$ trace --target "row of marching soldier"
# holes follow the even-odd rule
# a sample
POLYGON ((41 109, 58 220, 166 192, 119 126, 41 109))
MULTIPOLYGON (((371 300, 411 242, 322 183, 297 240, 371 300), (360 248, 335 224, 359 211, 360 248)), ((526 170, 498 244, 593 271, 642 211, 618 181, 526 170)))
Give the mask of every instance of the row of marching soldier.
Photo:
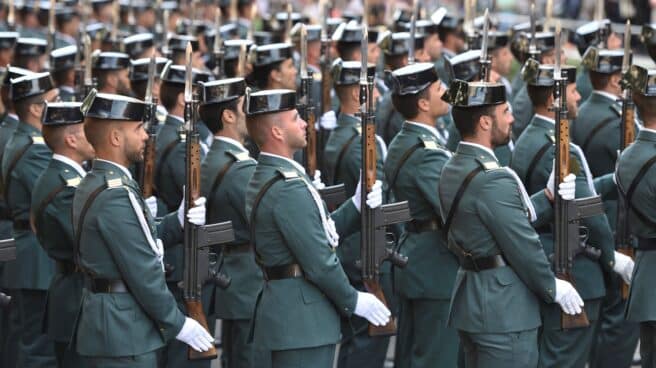
POLYGON ((339 9, 322 0, 312 18, 295 11, 289 2, 270 15, 260 14, 253 0, 205 2, 91 0, 79 2, 53 0, 5 4, 0 10, 4 30, 0 32, 1 122, 0 129, 0 367, 210 367, 216 358, 223 367, 384 367, 393 341, 393 365, 403 367, 630 367, 639 341, 642 367, 656 367, 655 297, 648 286, 656 220, 650 213, 653 199, 656 75, 656 29, 649 25, 617 25, 601 17, 590 23, 554 19, 549 3, 542 21, 533 3, 528 23, 503 24, 490 9, 466 9, 464 18, 443 7, 432 9, 416 0, 404 11, 385 11, 385 4, 363 3, 364 14, 339 14, 339 9), (569 54, 581 54, 581 68, 567 65, 569 54), (512 62, 522 66, 511 82, 512 62))

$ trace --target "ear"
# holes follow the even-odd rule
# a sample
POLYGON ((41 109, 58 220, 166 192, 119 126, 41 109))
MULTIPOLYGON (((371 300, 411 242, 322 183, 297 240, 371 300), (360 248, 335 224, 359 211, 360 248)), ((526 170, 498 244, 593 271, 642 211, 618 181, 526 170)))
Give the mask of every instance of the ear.
POLYGON ((228 109, 224 109, 222 113, 221 119, 222 119, 224 123, 233 124, 234 124, 236 120, 236 116, 234 112, 232 110, 228 109))
POLYGON ((44 110, 44 108, 43 104, 37 104, 32 104, 29 106, 29 110, 30 114, 34 116, 39 118, 40 121, 41 117, 41 116, 44 110))
POLYGON ((185 104, 184 97, 184 93, 179 93, 177 97, 177 105, 180 106, 184 106, 185 104))
POLYGON ((490 116, 486 115, 482 115, 479 119, 478 125, 483 131, 487 131, 491 130, 492 124, 492 119, 490 116))
POLYGON ((418 109, 423 112, 426 112, 430 110, 430 102, 428 99, 420 98, 419 100, 418 98, 417 105, 418 109))
POLYGON ((280 83, 282 79, 281 73, 279 70, 275 69, 272 69, 269 75, 270 80, 280 83))
POLYGON ((359 103, 360 92, 359 88, 351 88, 351 99, 352 101, 356 101, 359 103))
POLYGON ((122 146, 123 139, 123 135, 119 128, 117 126, 113 126, 110 130, 110 134, 109 137, 110 141, 109 143, 114 147, 118 147, 122 146))
POLYGON ((621 88, 621 80, 622 78, 621 73, 615 73, 613 74, 612 74, 610 79, 612 86, 617 88, 621 88))
POLYGON ((72 149, 76 149, 77 147, 77 139, 75 134, 71 132, 72 133, 68 133, 68 131, 64 136, 64 142, 66 146, 72 149))
POLYGON ((276 124, 273 124, 272 123, 270 132, 273 138, 279 141, 284 141, 285 137, 283 129, 276 124))

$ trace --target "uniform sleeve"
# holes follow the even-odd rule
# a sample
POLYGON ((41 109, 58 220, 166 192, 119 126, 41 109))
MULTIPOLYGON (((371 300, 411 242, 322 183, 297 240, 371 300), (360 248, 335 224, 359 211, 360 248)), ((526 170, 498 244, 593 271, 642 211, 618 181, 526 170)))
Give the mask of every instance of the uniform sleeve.
POLYGON ((20 165, 16 165, 14 172, 20 166, 21 173, 19 179, 23 184, 29 193, 31 193, 37 180, 43 172, 48 166, 52 154, 45 144, 33 144, 20 161, 20 165))
POLYGON ((310 193, 300 180, 292 185, 286 186, 278 192, 277 204, 274 209, 274 220, 283 235, 286 244, 305 273, 305 277, 327 295, 330 300, 336 305, 340 313, 349 316, 353 313, 357 299, 357 292, 350 284, 335 252, 329 244, 322 226, 319 212, 310 193), (297 203, 293 211, 289 211, 289 203, 297 203))
POLYGON ((547 302, 553 302, 555 295, 555 279, 537 234, 529 222, 520 194, 517 182, 511 175, 501 170, 485 173, 488 177, 479 195, 480 200, 475 202, 481 219, 493 236, 502 251, 504 256, 523 282, 535 293, 547 302))
POLYGON ((158 219, 157 224, 157 236, 162 242, 164 247, 167 248, 179 244, 183 242, 183 231, 178 219, 176 210, 158 219))
POLYGON ((424 152, 414 173, 414 178, 415 184, 426 201, 430 203, 434 213, 439 216, 440 214, 440 204, 438 192, 438 187, 442 169, 449 158, 444 154, 436 150, 422 150, 424 152))
POLYGON ((543 189, 531 195, 530 199, 536 212, 537 219, 531 224, 535 227, 539 227, 547 225, 553 221, 553 209, 551 201, 547 197, 543 189))
POLYGON ((147 237, 131 204, 126 187, 108 190, 101 194, 97 204, 103 207, 96 222, 101 235, 105 240, 114 261, 123 281, 132 295, 143 309, 157 324, 167 340, 174 338, 181 329, 185 319, 174 298, 167 288, 162 267, 155 254, 149 245, 147 237))
POLYGON ((74 194, 76 188, 67 186, 60 192, 46 209, 45 216, 50 218, 57 224, 60 231, 59 236, 65 236, 65 242, 69 244, 76 244, 76 239, 74 233, 72 221, 72 206, 74 194))
POLYGON ((594 178, 593 182, 596 192, 604 198, 610 196, 616 197, 617 191, 616 193, 617 188, 613 178, 614 172, 607 174, 594 178))

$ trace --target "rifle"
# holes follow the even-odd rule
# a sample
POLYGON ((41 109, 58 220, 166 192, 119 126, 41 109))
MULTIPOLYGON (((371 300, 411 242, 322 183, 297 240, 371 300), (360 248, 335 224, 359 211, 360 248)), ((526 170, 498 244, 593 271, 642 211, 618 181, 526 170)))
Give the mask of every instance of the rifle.
POLYGON ((414 0, 413 5, 413 12, 411 18, 410 33, 410 37, 408 51, 408 65, 415 64, 415 43, 416 27, 416 23, 418 14, 419 0, 414 0))
POLYGON ((488 57, 488 40, 489 18, 489 12, 487 7, 484 14, 484 21, 482 39, 481 54, 479 62, 481 67, 480 68, 480 72, 479 79, 482 81, 489 82, 491 63, 488 57))
MULTIPOLYGON (((183 227, 184 233, 184 260, 185 266, 182 285, 183 291, 183 297, 189 317, 195 320, 209 331, 206 317, 203 310, 201 299, 201 293, 202 285, 205 281, 213 279, 214 275, 210 269, 209 261, 210 255, 209 246, 234 241, 234 233, 230 221, 202 226, 193 225, 186 217, 183 227)), ((186 183, 184 191, 184 207, 185 213, 194 206, 194 202, 200 197, 200 168, 201 164, 200 143, 200 136, 197 128, 196 109, 199 100, 192 93, 192 44, 188 41, 186 49, 186 66, 184 96, 185 103, 184 114, 184 128, 186 136, 185 145, 185 167, 186 183)), ((218 351, 213 347, 205 352, 198 352, 189 347, 188 352, 188 360, 196 360, 215 359, 218 351)))
POLYGON ((48 59, 47 57, 44 65, 47 71, 50 67, 50 59, 49 55, 54 48, 56 36, 55 22, 56 0, 50 0, 50 8, 48 9, 47 40, 46 51, 46 55, 48 55, 48 59))
MULTIPOLYGON (((13 238, 0 240, 0 262, 4 262, 14 260, 16 257, 16 251, 15 240, 13 238)), ((0 291, 0 307, 4 307, 8 306, 12 297, 0 291)))
MULTIPOLYGON (((627 20, 625 28, 624 41, 624 52, 622 66, 622 86, 623 90, 622 103, 622 118, 620 124, 620 153, 632 143, 635 139, 635 131, 634 112, 635 106, 632 99, 632 89, 626 77, 629 71, 631 50, 631 31, 630 20, 627 20)), ((617 216, 616 221, 615 243, 617 251, 634 259, 634 250, 632 246, 633 240, 630 230, 629 218, 628 214, 629 210, 624 196, 618 186, 617 216)), ((621 292, 622 298, 626 300, 629 294, 629 286, 623 282, 621 284, 621 292)))
POLYGON ((118 30, 120 22, 120 4, 119 0, 114 0, 112 7, 112 27, 110 31, 110 40, 112 44, 112 47, 116 47, 118 44, 118 30))
POLYGON ((135 17, 133 0, 129 0, 128 5, 128 20, 127 18, 130 33, 135 34, 133 33, 137 33, 136 17, 135 17))
POLYGON ((85 32, 82 37, 84 49, 84 58, 85 62, 84 69, 84 73, 83 77, 84 81, 83 90, 82 88, 83 95, 80 100, 83 100, 85 96, 87 96, 91 90, 95 88, 96 82, 92 75, 92 64, 93 64, 91 47, 91 41, 89 35, 85 32))
MULTIPOLYGON (((529 57, 536 58, 534 59, 539 60, 540 52, 537 48, 536 33, 536 27, 537 29, 536 21, 536 17, 535 0, 532 0, 530 8, 530 20, 531 38, 529 42, 529 57)), ((559 55, 555 58, 559 59, 559 55)))
POLYGON ((155 172, 156 150, 157 121, 156 117, 157 105, 157 99, 153 95, 153 87, 155 76, 155 53, 151 57, 148 69, 148 77, 145 98, 146 108, 143 119, 144 124, 148 134, 148 139, 145 145, 143 162, 138 169, 138 176, 137 180, 141 187, 144 199, 154 195, 154 180, 155 172))
MULTIPOLYGON (((362 148, 361 152, 362 158, 361 199, 360 207, 361 219, 361 269, 363 282, 368 292, 373 294, 387 306, 387 303, 379 280, 380 266, 383 261, 391 261, 396 267, 405 267, 408 258, 387 247, 385 226, 410 221, 411 218, 407 201, 384 205, 374 209, 369 208, 366 202, 367 194, 371 192, 377 178, 376 167, 376 147, 373 92, 374 84, 374 76, 368 76, 367 50, 368 32, 366 22, 363 26, 363 38, 361 44, 362 51, 360 79, 360 116, 363 128, 361 138, 362 148)), ((383 336, 396 334, 396 323, 393 318, 384 326, 375 326, 370 323, 368 332, 370 336, 383 336)))
MULTIPOLYGON (((331 93, 332 85, 331 66, 332 62, 331 51, 331 40, 328 33, 328 21, 330 5, 327 0, 322 3, 323 20, 321 34, 321 57, 320 61, 321 77, 321 116, 332 109, 332 100, 331 93)), ((328 139, 328 132, 326 132, 319 126, 318 135, 318 144, 317 158, 318 162, 324 162, 323 157, 324 149, 328 139)))
MULTIPOLYGON (((603 213, 603 206, 599 196, 572 200, 565 200, 556 192, 554 196, 554 266, 556 277, 574 284, 573 278, 571 274, 574 258, 583 251, 594 252, 589 247, 581 247, 580 227, 579 223, 581 219, 603 213)), ((566 89, 567 83, 567 78, 562 78, 560 58, 556 57, 556 63, 554 69, 554 97, 553 110, 555 114, 555 123, 556 127, 555 138, 555 171, 554 176, 557 183, 561 183, 570 172, 570 154, 569 123, 567 115, 566 89)), ((589 321, 586 313, 584 309, 580 314, 571 316, 561 311, 561 328, 566 329, 589 326, 589 321)), ((556 55, 560 55, 561 41, 560 22, 556 27, 556 55)))
POLYGON ((212 51, 213 65, 215 66, 214 71, 215 76, 219 79, 222 79, 225 74, 224 53, 223 46, 223 42, 220 30, 222 22, 222 16, 221 9, 217 6, 215 17, 215 29, 216 31, 212 51))
MULTIPOLYGON (((303 151, 303 165, 308 175, 313 178, 318 165, 317 162, 317 153, 320 148, 317 147, 316 116, 314 110, 315 109, 312 98, 312 90, 313 78, 312 71, 308 70, 307 61, 307 33, 306 26, 302 23, 300 33, 300 44, 301 52, 300 65, 301 83, 298 100, 299 104, 298 109, 300 114, 307 123, 306 131, 307 143, 303 151)), ((323 188, 319 192, 329 209, 333 209, 337 207, 346 200, 346 192, 343 184, 336 185, 323 188)))
POLYGON ((286 19, 284 32, 285 38, 284 37, 284 42, 288 43, 292 42, 291 38, 292 20, 292 14, 293 10, 291 2, 287 2, 286 5, 286 19))

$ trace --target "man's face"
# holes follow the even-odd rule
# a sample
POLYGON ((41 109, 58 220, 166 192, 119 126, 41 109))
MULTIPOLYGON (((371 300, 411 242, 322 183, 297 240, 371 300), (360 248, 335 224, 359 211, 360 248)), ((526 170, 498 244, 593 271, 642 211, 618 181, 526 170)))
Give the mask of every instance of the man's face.
MULTIPOLYGON (((377 63, 379 59, 380 55, 380 49, 376 43, 370 43, 372 42, 368 43, 368 59, 370 63, 377 63)), ((358 61, 361 59, 357 59, 358 61)))
POLYGON ((442 53, 442 43, 437 33, 434 34, 431 34, 426 36, 424 43, 424 48, 429 57, 431 62, 437 61, 440 57, 442 53))
POLYGON ((577 117, 578 109, 578 103, 581 99, 581 95, 579 93, 576 88, 576 83, 571 83, 566 86, 566 96, 567 100, 568 118, 573 119, 577 117))
POLYGON ((623 41, 620 35, 614 32, 611 32, 607 39, 607 48, 612 50, 614 49, 618 49, 622 48, 622 45, 623 41))
POLYGON ((246 123, 246 116, 243 110, 243 105, 245 97, 243 96, 239 98, 237 105, 237 111, 235 111, 237 129, 241 137, 244 139, 248 136, 248 133, 246 123))
POLYGON ((449 109, 449 104, 441 99, 446 91, 446 87, 438 80, 429 86, 430 92, 430 97, 429 95, 431 117, 435 118, 435 119, 448 113, 449 109))
MULTIPOLYGON (((192 67, 203 70, 205 68, 204 61, 202 55, 203 55, 201 51, 194 51, 192 54, 192 67)), ((180 63, 184 65, 187 63, 180 63)), ((184 55, 183 53, 183 57, 184 59, 184 55)))
POLYGON ((129 96, 132 95, 131 84, 129 77, 129 72, 127 68, 117 71, 117 93, 123 95, 129 96))
POLYGON ((145 144, 148 138, 148 136, 144 128, 143 122, 139 121, 132 122, 123 122, 119 123, 123 139, 123 154, 131 164, 132 163, 142 162, 144 158, 144 154, 145 144))
POLYGON ((0 66, 4 67, 11 63, 13 59, 14 53, 14 48, 10 48, 8 49, 4 49, 0 50, 0 66))
MULTIPOLYGON (((555 64, 556 59, 554 58, 556 57, 555 53, 555 49, 551 49, 541 54, 541 63, 544 64, 555 64)), ((566 57, 564 52, 565 51, 561 49, 560 59, 562 65, 566 63, 566 57)))
POLYGON ((495 114, 493 118, 491 137, 491 142, 493 147, 504 145, 509 143, 511 135, 511 129, 514 119, 509 107, 509 103, 504 103, 496 106, 494 110, 495 114))
POLYGON ((281 63, 279 68, 281 79, 280 83, 282 84, 283 88, 291 89, 296 90, 296 84, 297 70, 291 58, 285 60, 281 63))
POLYGON ((429 54, 428 54, 426 49, 424 48, 420 48, 422 49, 416 49, 415 52, 415 61, 418 62, 430 62, 432 61, 429 54))
POLYGON ((284 139, 287 144, 287 146, 293 150, 303 149, 307 144, 306 130, 307 124, 304 120, 300 118, 298 111, 294 109, 280 113, 280 126, 282 127, 284 134, 284 139))
POLYGON ((492 69, 498 73, 503 76, 507 76, 510 74, 513 58, 513 56, 510 50, 509 46, 497 49, 493 52, 491 64, 492 69))

